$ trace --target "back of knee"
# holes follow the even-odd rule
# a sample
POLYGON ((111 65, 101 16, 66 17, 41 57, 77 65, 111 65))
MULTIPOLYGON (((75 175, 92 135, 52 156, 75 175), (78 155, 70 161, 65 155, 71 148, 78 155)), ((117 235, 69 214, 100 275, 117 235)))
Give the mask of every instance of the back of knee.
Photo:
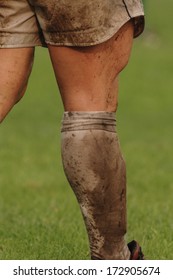
POLYGON ((21 100, 25 93, 27 88, 27 83, 21 88, 23 89, 20 89, 16 97, 14 105, 15 104, 16 104, 21 100))
POLYGON ((7 92, 4 92, 4 94, 1 94, 0 97, 0 123, 2 123, 5 118, 11 110, 15 104, 16 104, 20 101, 24 94, 26 90, 27 86, 27 84, 26 84, 17 92, 10 91, 7 95, 7 92))
POLYGON ((4 114, 4 112, 0 110, 0 125, 2 123, 8 113, 4 114))

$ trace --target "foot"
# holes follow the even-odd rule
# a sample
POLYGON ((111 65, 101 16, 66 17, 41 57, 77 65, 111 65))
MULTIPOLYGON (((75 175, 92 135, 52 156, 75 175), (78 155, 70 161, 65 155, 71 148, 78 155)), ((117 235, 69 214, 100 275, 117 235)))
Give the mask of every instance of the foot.
POLYGON ((128 242, 128 247, 131 253, 130 260, 144 260, 144 254, 142 252, 140 245, 134 240, 132 241, 129 243, 128 242))

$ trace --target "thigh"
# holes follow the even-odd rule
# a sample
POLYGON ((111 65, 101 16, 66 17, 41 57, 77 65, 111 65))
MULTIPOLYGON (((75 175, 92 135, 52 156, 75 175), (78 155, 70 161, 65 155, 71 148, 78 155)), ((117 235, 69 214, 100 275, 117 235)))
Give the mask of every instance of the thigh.
POLYGON ((85 47, 60 47, 49 45, 49 49, 56 77, 60 90, 65 109, 67 111, 116 111, 118 95, 118 75, 128 62, 131 50, 133 39, 133 34, 134 28, 132 22, 128 21, 113 37, 105 42, 95 46, 85 47))
POLYGON ((34 48, 21 48, 17 49, 0 49, 0 78, 1 76, 0 83, 0 120, 2 121, 5 116, 10 110, 13 106, 21 97, 26 87, 27 83, 32 67, 34 52, 34 48))

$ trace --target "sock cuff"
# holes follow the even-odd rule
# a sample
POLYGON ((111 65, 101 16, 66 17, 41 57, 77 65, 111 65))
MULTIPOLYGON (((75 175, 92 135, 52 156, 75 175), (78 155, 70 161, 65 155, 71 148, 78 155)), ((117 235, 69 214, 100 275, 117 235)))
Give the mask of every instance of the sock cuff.
POLYGON ((116 122, 115 113, 113 112, 98 111, 90 112, 83 112, 79 111, 79 112, 74 111, 72 112, 64 112, 64 113, 61 132, 71 131, 82 130, 89 130, 93 129, 98 130, 104 130, 112 132, 116 132, 116 122))

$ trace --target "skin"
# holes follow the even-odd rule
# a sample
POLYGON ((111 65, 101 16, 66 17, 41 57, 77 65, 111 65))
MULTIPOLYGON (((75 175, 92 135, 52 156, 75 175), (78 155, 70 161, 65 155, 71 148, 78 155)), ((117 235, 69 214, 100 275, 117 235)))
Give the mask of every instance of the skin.
MULTIPOLYGON (((118 75, 127 64, 129 59, 133 40, 133 24, 129 21, 109 40, 96 46, 84 47, 66 47, 49 45, 48 47, 57 82, 59 87, 65 111, 106 111, 111 112, 116 111, 118 102, 118 75)), ((32 67, 34 55, 34 48, 19 48, 17 49, 0 49, 0 59, 1 63, 0 72, 0 122, 2 122, 5 117, 12 108, 22 97, 26 89, 28 80, 32 67)))
MULTIPOLYGON (((131 51, 133 39, 133 24, 129 21, 109 40, 99 45, 87 47, 60 47, 49 45, 48 47, 57 82, 59 87, 65 111, 99 111, 116 112, 118 101, 118 77, 123 68, 127 65, 131 51)), ((119 153, 119 148, 114 134, 112 138, 101 137, 101 141, 105 140, 111 143, 105 147, 114 146, 110 149, 101 151, 96 140, 100 131, 91 132, 93 137, 87 133, 86 136, 82 134, 82 139, 86 137, 85 141, 90 144, 91 153, 88 151, 79 167, 82 171, 78 172, 78 181, 88 177, 79 172, 86 171, 86 160, 88 166, 92 166, 99 181, 98 185, 94 191, 94 197, 92 190, 87 193, 88 197, 87 201, 80 201, 86 213, 86 209, 89 214, 85 216, 88 231, 93 231, 91 240, 92 258, 109 259, 114 259, 113 244, 117 246, 113 237, 118 228, 120 236, 124 234, 124 222, 125 186, 125 165, 119 153), (102 210, 104 204, 104 209, 103 214, 108 213, 109 234, 105 232, 104 219, 100 219, 101 215, 97 215, 100 206, 102 210), (113 206, 114 210, 110 212, 110 205, 117 205, 116 198, 121 196, 122 205, 120 210, 113 206), (98 153, 103 153, 101 158, 108 159, 112 163, 112 167, 108 164, 100 164, 100 160, 97 156, 98 153), (104 173, 104 169, 108 175, 104 180, 100 178, 100 173, 104 173), (110 242, 102 242, 102 237, 106 236, 110 242), (117 221, 121 218, 121 223, 115 223, 116 212, 118 216, 117 221), (123 189, 119 189, 115 184, 116 180, 123 189), (96 230, 90 227, 90 222, 94 223, 96 230), (90 156, 87 158, 88 153, 94 155, 95 152, 96 157, 92 156, 92 162, 90 156), (103 189, 100 193, 100 187, 101 183, 103 189), (115 164, 116 159, 120 165, 115 164), (106 192, 107 186, 111 186, 106 192), (116 190, 117 195, 113 195, 116 190), (93 205, 97 206, 95 210, 93 205), (93 217, 91 213, 95 213, 93 217), (93 197, 95 200, 93 204, 93 197)), ((12 108, 22 97, 26 89, 28 80, 32 67, 34 55, 34 48, 21 48, 17 49, 0 49, 0 59, 1 63, 0 72, 0 123, 12 108)), ((73 183, 76 181, 74 177, 78 158, 78 153, 74 153, 74 160, 75 158, 74 165, 71 159, 71 173, 69 167, 67 173, 73 183)), ((79 140, 76 145, 75 140, 69 142, 69 137, 65 143, 66 147, 64 154, 68 152, 67 145, 73 146, 73 150, 78 149, 79 140)), ((85 199, 85 189, 80 188, 77 184, 77 192, 80 198, 85 199)), ((122 255, 122 259, 126 259, 127 256, 122 255)), ((123 240, 120 245, 123 246, 123 240)), ((106 134, 107 132, 100 130, 106 134)))
POLYGON ((0 49, 0 59, 1 63, 0 68, 0 120, 1 123, 5 117, 12 108, 23 96, 26 89, 29 76, 31 72, 34 55, 34 48, 20 48, 18 49, 0 49))
POLYGON ((95 46, 82 48, 73 48, 49 46, 49 50, 56 77, 60 90, 65 111, 116 111, 118 100, 118 75, 128 62, 133 40, 133 26, 131 22, 128 22, 109 40, 101 44, 95 46))

